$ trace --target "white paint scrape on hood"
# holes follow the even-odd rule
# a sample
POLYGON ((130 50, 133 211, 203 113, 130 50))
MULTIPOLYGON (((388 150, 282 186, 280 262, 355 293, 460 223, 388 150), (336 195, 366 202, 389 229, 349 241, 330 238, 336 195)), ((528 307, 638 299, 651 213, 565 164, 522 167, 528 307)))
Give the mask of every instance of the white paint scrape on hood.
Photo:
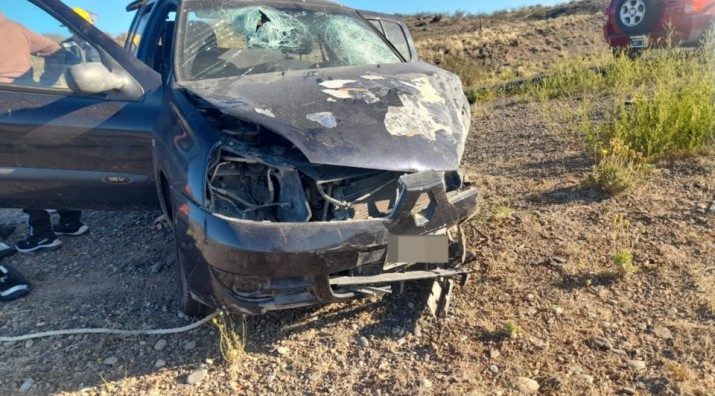
POLYGON ((457 169, 461 160, 471 120, 470 108, 458 77, 436 67, 420 63, 327 69, 316 71, 287 72, 283 75, 262 75, 184 83, 186 88, 223 112, 250 122, 258 123, 291 141, 314 163, 364 168, 402 171, 447 170, 457 169))

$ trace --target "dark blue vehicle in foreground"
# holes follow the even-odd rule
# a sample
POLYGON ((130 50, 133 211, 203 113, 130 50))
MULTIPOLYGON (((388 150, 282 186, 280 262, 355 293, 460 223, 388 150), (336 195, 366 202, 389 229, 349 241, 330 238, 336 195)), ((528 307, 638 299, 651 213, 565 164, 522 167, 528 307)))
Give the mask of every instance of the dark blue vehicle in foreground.
POLYGON ((66 87, 0 85, 0 205, 5 207, 138 208, 161 207, 176 234, 177 271, 182 308, 193 316, 217 306, 251 314, 388 293, 392 284, 421 279, 434 279, 438 310, 444 310, 454 277, 466 281, 464 238, 459 225, 477 211, 477 189, 463 180, 459 168, 472 116, 457 76, 419 61, 409 32, 403 24, 388 16, 356 11, 326 0, 287 1, 139 0, 126 7, 136 15, 123 49, 57 0, 22 0, 95 45, 103 61, 72 66, 65 73, 66 87), (411 246, 444 246, 444 261, 431 260, 435 252, 419 252, 425 260, 401 261, 400 244, 408 240, 411 246))

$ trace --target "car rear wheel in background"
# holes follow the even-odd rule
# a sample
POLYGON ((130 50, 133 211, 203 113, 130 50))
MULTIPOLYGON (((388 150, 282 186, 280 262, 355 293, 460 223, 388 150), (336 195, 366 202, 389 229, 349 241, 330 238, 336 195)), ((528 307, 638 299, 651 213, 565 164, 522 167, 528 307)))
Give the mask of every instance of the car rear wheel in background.
POLYGON ((660 13, 660 7, 659 0, 619 0, 617 4, 616 13, 616 21, 619 28, 626 34, 643 34, 649 32, 653 25, 658 21, 660 13))

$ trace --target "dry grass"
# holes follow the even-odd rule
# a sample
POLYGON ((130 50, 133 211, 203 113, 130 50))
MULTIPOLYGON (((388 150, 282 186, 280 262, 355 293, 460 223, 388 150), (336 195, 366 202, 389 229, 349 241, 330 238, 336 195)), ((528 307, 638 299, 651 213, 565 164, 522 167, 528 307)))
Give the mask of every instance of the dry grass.
POLYGON ((246 337, 246 319, 244 315, 239 319, 228 313, 223 313, 211 321, 218 328, 219 334, 219 342, 220 350, 225 361, 231 364, 238 363, 245 353, 246 337), (240 319, 240 329, 236 323, 240 319))
POLYGON ((546 73, 555 62, 575 56, 583 56, 589 59, 602 57, 608 51, 606 45, 598 45, 599 50, 594 52, 594 45, 600 41, 598 26, 600 22, 598 16, 593 14, 565 15, 554 19, 535 20, 511 18, 482 27, 477 30, 464 30, 459 33, 417 38, 416 43, 421 59, 447 69, 460 75, 466 88, 470 88, 497 85, 518 79, 525 79, 546 73), (564 37, 562 42, 554 42, 550 39, 555 33, 564 30, 574 31, 572 35, 564 37))
POLYGON ((646 162, 642 154, 630 149, 621 139, 613 138, 607 147, 601 150, 598 163, 594 165, 592 173, 588 177, 588 184, 602 191, 615 195, 630 190, 635 187, 642 184, 653 174, 654 170, 652 166, 646 162))
POLYGON ((519 325, 512 321, 505 321, 503 324, 502 332, 505 336, 510 338, 514 338, 518 336, 523 332, 523 330, 519 325))

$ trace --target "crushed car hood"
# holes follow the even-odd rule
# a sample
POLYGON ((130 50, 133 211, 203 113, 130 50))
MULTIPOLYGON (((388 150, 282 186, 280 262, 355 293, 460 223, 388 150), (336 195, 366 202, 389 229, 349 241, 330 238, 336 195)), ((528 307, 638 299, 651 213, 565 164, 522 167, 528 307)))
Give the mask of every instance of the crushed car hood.
POLYGON ((225 114, 261 125, 286 138, 299 148, 311 163, 399 171, 453 170, 458 168, 463 153, 471 118, 469 105, 464 95, 460 80, 456 75, 423 63, 341 68, 264 74, 221 79, 180 82, 182 86, 225 114))

